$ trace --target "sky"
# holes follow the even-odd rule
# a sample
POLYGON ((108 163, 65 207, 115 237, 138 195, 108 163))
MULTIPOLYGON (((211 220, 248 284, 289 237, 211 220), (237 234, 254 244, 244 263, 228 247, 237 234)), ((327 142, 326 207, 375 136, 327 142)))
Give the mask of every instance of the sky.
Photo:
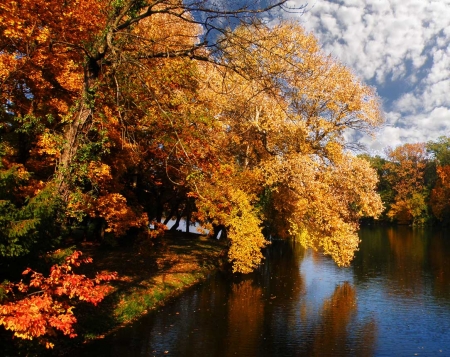
MULTIPOLYGON (((385 123, 377 132, 375 138, 353 134, 353 139, 363 144, 374 154, 382 154, 385 147, 393 147, 409 142, 425 142, 437 139, 441 135, 450 136, 450 0, 309 0, 306 13, 283 15, 296 17, 308 31, 312 31, 321 43, 324 51, 349 67, 366 83, 375 87, 381 99, 385 115, 385 123)), ((305 0, 289 1, 292 6, 305 5, 305 0)))

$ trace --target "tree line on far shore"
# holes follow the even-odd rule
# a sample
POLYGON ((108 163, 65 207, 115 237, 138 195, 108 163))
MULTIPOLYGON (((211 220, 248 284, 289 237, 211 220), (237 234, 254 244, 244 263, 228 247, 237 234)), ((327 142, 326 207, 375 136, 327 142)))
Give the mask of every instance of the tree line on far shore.
POLYGON ((450 137, 443 136, 436 140, 425 143, 409 143, 393 148, 386 149, 383 157, 379 155, 373 156, 365 154, 359 157, 366 159, 377 172, 379 180, 377 187, 377 191, 380 195, 384 205, 384 210, 378 221, 397 224, 420 225, 441 225, 448 226, 450 222, 450 137))

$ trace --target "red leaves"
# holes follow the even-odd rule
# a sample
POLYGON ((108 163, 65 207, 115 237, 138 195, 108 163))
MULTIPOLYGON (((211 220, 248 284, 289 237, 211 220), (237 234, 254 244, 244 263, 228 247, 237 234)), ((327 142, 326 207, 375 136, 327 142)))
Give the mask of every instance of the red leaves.
POLYGON ((438 166, 436 170, 437 176, 437 181, 435 186, 431 192, 431 196, 430 203, 432 210, 435 216, 441 221, 445 219, 445 215, 449 213, 450 209, 450 165, 446 165, 444 166, 438 166))
MULTIPOLYGON (((94 279, 90 279, 83 275, 75 274, 72 270, 72 266, 76 267, 83 263, 93 262, 91 258, 80 259, 82 252, 77 251, 67 258, 65 264, 52 266, 48 278, 28 268, 21 274, 30 276, 30 281, 28 285, 22 281, 16 284, 9 284, 4 286, 6 293, 11 293, 15 287, 22 294, 29 293, 25 297, 0 305, 0 323, 8 330, 13 331, 14 336, 26 339, 31 339, 45 335, 55 335, 55 329, 70 337, 76 336, 73 326, 77 321, 72 311, 74 307, 69 303, 71 299, 78 298, 78 300, 87 302, 96 305, 113 289, 108 285, 101 285, 102 282, 113 280, 117 278, 117 273, 99 273, 94 279), (28 293, 29 288, 33 288, 34 292, 28 293)), ((52 348, 52 344, 47 342, 45 347, 52 348)))

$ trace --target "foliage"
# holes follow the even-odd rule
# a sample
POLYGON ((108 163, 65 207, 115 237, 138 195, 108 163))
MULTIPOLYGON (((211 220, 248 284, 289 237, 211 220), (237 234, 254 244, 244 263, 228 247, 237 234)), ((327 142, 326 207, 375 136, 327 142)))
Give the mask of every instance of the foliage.
MULTIPOLYGON (((13 332, 14 336, 24 339, 42 338, 42 336, 54 336, 57 330, 71 337, 76 336, 73 326, 77 321, 73 313, 74 306, 69 301, 75 299, 97 305, 111 289, 108 285, 100 285, 104 281, 108 281, 116 278, 116 274, 97 274, 94 279, 89 279, 83 275, 75 274, 72 269, 83 263, 89 263, 93 260, 89 258, 81 259, 81 252, 77 251, 65 259, 65 263, 52 266, 48 277, 29 268, 22 273, 24 277, 29 277, 29 283, 7 283, 2 287, 8 295, 7 302, 3 301, 0 307, 0 324, 13 332)), ((46 348, 51 348, 54 344, 45 339, 41 340, 46 343, 46 348)))
POLYGON ((4 169, 0 166, 0 217, 0 256, 5 257, 14 257, 27 255, 32 251, 44 251, 49 249, 58 243, 58 232, 55 226, 55 220, 57 216, 57 210, 61 207, 60 202, 54 194, 54 191, 50 186, 43 190, 38 190, 37 194, 30 199, 23 196, 32 188, 28 185, 34 181, 28 179, 30 175, 22 165, 12 165, 9 169, 4 169))
POLYGON ((228 259, 233 265, 233 272, 248 273, 254 270, 259 264, 263 257, 261 250, 267 243, 261 232, 261 221, 258 217, 257 213, 249 200, 249 197, 242 191, 231 192, 230 199, 232 206, 229 218, 227 219, 226 224, 229 228, 228 236, 231 244, 228 254, 228 259))
POLYGON ((437 166, 437 173, 438 179, 434 188, 432 189, 431 194, 430 202, 432 211, 435 216, 441 221, 447 225, 450 221, 450 165, 443 166, 437 166))
POLYGON ((374 156, 373 157, 367 154, 362 154, 357 156, 368 161, 373 169, 375 169, 378 177, 378 181, 376 189, 377 193, 379 194, 383 204, 384 208, 383 212, 380 218, 382 220, 389 220, 387 216, 387 212, 389 212, 393 203, 394 203, 395 193, 389 180, 389 171, 386 165, 388 160, 378 155, 374 156))
POLYGON ((423 224, 428 218, 427 206, 428 196, 424 181, 424 177, 426 165, 426 152, 424 143, 418 143, 416 144, 405 144, 394 149, 390 149, 386 152, 389 159, 385 166, 389 172, 388 179, 392 186, 395 193, 395 201, 391 206, 388 216, 399 221, 401 223, 423 224))
POLYGON ((386 150, 386 157, 363 155, 359 156, 370 162, 372 168, 377 170, 379 181, 377 188, 385 206, 382 220, 393 220, 398 223, 419 225, 439 222, 446 225, 450 220, 450 195, 448 185, 450 149, 449 138, 444 136, 434 141, 430 141, 426 144, 422 143, 408 144, 386 150))
MULTIPOLYGON (((111 239, 137 229, 152 238, 163 231, 165 221, 173 217, 200 222, 213 231, 220 226, 229 243, 228 257, 234 272, 249 273, 262 259, 261 249, 266 245, 262 231, 281 237, 300 236, 303 244, 329 254, 340 265, 348 265, 358 244, 357 232, 359 219, 364 216, 378 217, 383 207, 375 190, 377 183, 375 172, 366 162, 349 153, 344 133, 349 129, 370 132, 383 121, 378 98, 373 89, 363 83, 348 69, 323 52, 313 35, 294 22, 284 22, 270 27, 252 16, 282 6, 287 1, 267 1, 264 9, 252 4, 229 4, 225 10, 212 1, 143 1, 125 0, 9 1, 0 4, 0 157, 0 256, 9 258, 33 252, 35 256, 58 244, 63 228, 71 225, 94 226, 98 239, 111 239), (220 24, 242 19, 236 29, 225 28, 220 24), (156 229, 148 234, 150 221, 156 229)), ((39 337, 56 329, 72 336, 74 319, 71 306, 62 296, 98 303, 106 292, 98 283, 112 276, 101 276, 93 280, 72 273, 70 265, 77 265, 79 253, 75 252, 64 264, 53 266, 49 278, 27 269, 31 282, 8 285, 8 291, 19 290, 17 298, 2 306, 2 324, 22 338, 39 337), (40 289, 26 296, 30 287, 40 289)), ((417 189, 406 198, 412 203, 411 214, 419 218, 423 202, 417 189)), ((400 184, 391 182, 400 198, 400 184)))
POLYGON ((375 191, 376 177, 370 167, 347 153, 343 133, 350 128, 369 131, 382 121, 377 97, 371 88, 360 83, 348 69, 332 60, 322 52, 314 37, 295 23, 285 23, 269 28, 260 23, 255 23, 250 26, 242 26, 224 36, 221 46, 223 53, 223 68, 205 65, 204 96, 215 97, 211 110, 222 124, 222 131, 217 130, 214 138, 227 165, 220 165, 225 170, 221 179, 212 173, 208 178, 213 184, 207 187, 205 174, 197 184, 201 195, 197 203, 200 211, 207 205, 204 215, 217 224, 225 224, 231 207, 224 202, 224 193, 229 191, 227 185, 246 193, 249 201, 254 194, 262 200, 254 206, 264 207, 263 218, 270 234, 283 237, 299 234, 307 229, 312 240, 302 242, 330 254, 340 266, 348 264, 358 243, 357 234, 358 220, 362 215, 377 216, 381 211, 381 203, 375 191))

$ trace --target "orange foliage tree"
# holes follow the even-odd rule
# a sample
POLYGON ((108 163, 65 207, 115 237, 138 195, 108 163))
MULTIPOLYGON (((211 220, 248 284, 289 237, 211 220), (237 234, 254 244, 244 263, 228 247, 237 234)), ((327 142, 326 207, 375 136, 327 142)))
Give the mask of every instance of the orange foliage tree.
MULTIPOLYGON (((94 279, 90 279, 83 275, 75 274, 72 267, 77 267, 82 263, 89 263, 93 260, 89 258, 81 259, 81 252, 77 251, 65 259, 65 264, 51 266, 49 277, 45 277, 41 274, 28 268, 21 274, 25 277, 29 277, 28 285, 22 281, 18 283, 7 283, 0 286, 9 298, 11 302, 3 302, 0 306, 0 325, 13 332, 13 336, 25 339, 39 338, 44 335, 55 336, 58 329, 65 335, 72 337, 77 336, 73 327, 77 320, 73 313, 74 305, 69 301, 75 299, 96 305, 110 292, 111 287, 100 283, 115 279, 117 274, 97 274, 94 279), (18 298, 18 294, 23 298, 18 298)), ((54 344, 42 337, 40 342, 45 342, 47 348, 51 348, 54 344)))
MULTIPOLYGON (((211 52, 215 45, 205 40, 212 32, 227 32, 220 25, 220 19, 247 18, 283 5, 287 1, 268 1, 266 8, 254 4, 221 6, 209 1, 150 0, 146 1, 127 0, 118 2, 69 0, 65 2, 51 1, 6 1, 0 5, 0 40, 1 126, 8 149, 1 155, 6 166, 19 162, 28 171, 33 173, 33 182, 48 184, 69 208, 67 217, 80 220, 87 215, 100 222, 101 230, 122 234, 132 227, 148 226, 147 210, 148 192, 158 188, 164 174, 169 177, 168 186, 184 186, 193 168, 211 159, 203 131, 212 125, 205 105, 197 100, 198 78, 196 61, 214 61, 211 52), (102 210, 102 202, 112 197, 119 203, 114 212, 102 210), (89 169, 100 161, 105 177, 89 175, 89 169)), ((188 190, 181 190, 184 196, 188 190)))
MULTIPOLYGON (((298 24, 287 22, 270 27, 250 17, 283 5, 288 1, 267 1, 266 8, 257 8, 257 2, 242 6, 231 3, 222 8, 214 1, 149 0, 6 1, 0 4, 0 136, 0 187, 13 187, 13 194, 0 194, 0 253, 13 251, 10 244, 42 230, 55 239, 50 242, 58 245, 56 230, 48 230, 45 221, 57 227, 67 224, 96 222, 99 234, 125 235, 130 228, 148 229, 151 219, 159 226, 173 216, 200 221, 213 232, 216 227, 224 227, 229 244, 228 258, 235 272, 248 273, 258 266, 262 258, 261 249, 267 244, 263 234, 298 237, 304 245, 327 253, 340 265, 348 265, 358 244, 358 218, 378 215, 383 207, 375 190, 377 177, 366 161, 355 157, 348 149, 343 133, 349 129, 371 132, 382 120, 378 99, 373 89, 363 84, 346 68, 321 51, 316 39, 298 24), (222 27, 223 20, 245 20, 234 30, 222 27), (217 41, 211 42, 212 33, 218 34, 217 41)), ((75 320, 69 300, 76 297, 95 304, 102 299, 107 290, 97 283, 113 276, 98 276, 94 281, 73 273, 71 266, 79 264, 77 252, 64 265, 52 267, 49 278, 27 269, 31 283, 8 284, 6 290, 20 293, 0 307, 0 323, 22 338, 39 337, 57 330, 72 336, 75 320)), ((28 240, 24 253, 45 251, 39 239, 28 240)))
POLYGON ((247 272, 261 260, 260 248, 264 246, 261 230, 264 221, 271 234, 301 236, 304 244, 324 251, 341 264, 348 264, 357 245, 356 231, 358 218, 364 215, 377 215, 381 209, 380 200, 374 191, 375 179, 373 172, 363 162, 347 152, 343 133, 348 129, 370 131, 382 121, 377 96, 371 88, 363 84, 347 69, 322 52, 315 38, 293 22, 269 27, 258 21, 245 21, 234 30, 220 28, 218 19, 243 18, 284 5, 285 1, 271 2, 263 9, 252 6, 220 8, 213 1, 159 1, 81 2, 74 0, 62 3, 30 2, 1 5, 2 35, 1 72, 2 78, 2 121, 9 148, 2 156, 5 167, 17 162, 62 198, 67 218, 82 221, 88 216, 99 224, 100 233, 125 234, 131 227, 147 227, 151 218, 161 221, 163 215, 192 215, 203 222, 227 227, 231 243, 230 256, 236 271, 247 272), (205 40, 211 32, 220 33, 218 40, 212 44, 205 40), (244 224, 253 234, 244 233, 244 224), (349 174, 353 179, 339 181, 349 174))
POLYGON ((441 221, 447 221, 450 216, 450 165, 446 165, 444 166, 437 166, 436 172, 438 177, 435 187, 431 190, 430 203, 433 214, 441 221))
MULTIPOLYGON (((13 187, 13 194, 0 201, 0 245, 2 256, 16 254, 19 240, 34 236, 21 247, 21 254, 32 253, 37 256, 48 248, 34 234, 43 231, 50 239, 50 246, 58 245, 61 225, 79 222, 95 221, 101 233, 123 235, 132 227, 147 228, 153 197, 160 196, 162 205, 171 204, 172 197, 181 206, 187 207, 192 200, 201 197, 199 179, 204 174, 218 169, 223 161, 231 157, 222 155, 219 138, 224 137, 223 122, 216 119, 210 97, 199 94, 204 73, 198 62, 219 62, 221 48, 216 44, 211 45, 205 38, 212 32, 231 33, 219 26, 223 19, 249 18, 255 14, 283 5, 287 1, 269 1, 266 8, 258 8, 256 3, 239 7, 231 3, 225 9, 210 1, 153 0, 145 1, 126 0, 113 2, 100 0, 38 1, 8 1, 0 3, 0 133, 2 141, 0 148, 0 187, 13 187)), ((44 291, 31 297, 16 296, 17 301, 2 306, 2 323, 22 337, 38 336, 49 331, 48 326, 72 334, 73 319, 69 305, 53 302, 62 290, 53 286, 59 281, 68 283, 68 294, 90 299, 82 292, 70 292, 69 287, 90 287, 88 280, 78 281, 68 267, 52 269, 55 280, 33 273, 31 283, 44 291), (35 328, 20 321, 21 309, 31 315, 38 301, 49 314, 39 311, 35 328)), ((244 261, 238 271, 247 272, 256 265, 261 256, 259 249, 264 245, 254 204, 256 199, 236 187, 229 191, 223 210, 227 213, 225 221, 238 248, 241 240, 249 238, 238 228, 236 217, 254 217, 255 240, 250 248, 245 245, 237 250, 245 253, 239 258, 231 258, 233 262, 244 261)), ((17 285, 25 294, 26 287, 17 285)))
MULTIPOLYGON (((18 153, 24 167, 46 182, 52 181, 48 168, 56 169, 56 189, 67 205, 67 216, 79 220, 88 215, 100 222, 102 232, 123 234, 131 227, 148 226, 148 201, 158 201, 156 219, 161 220, 165 205, 177 206, 178 214, 198 209, 198 217, 227 227, 234 243, 242 240, 233 211, 236 200, 250 204, 244 211, 254 216, 254 250, 262 247, 260 223, 262 219, 272 220, 272 228, 281 236, 309 232, 308 244, 323 249, 345 265, 352 255, 341 251, 343 259, 338 259, 340 247, 356 247, 357 216, 377 214, 379 202, 372 190, 372 177, 368 169, 364 186, 352 196, 329 178, 350 165, 352 173, 360 174, 350 155, 344 153, 343 133, 347 128, 369 130, 382 121, 374 90, 359 82, 350 71, 321 52, 315 39, 296 24, 288 23, 270 28, 258 22, 240 26, 234 31, 219 28, 212 17, 244 17, 282 5, 284 1, 270 3, 264 10, 253 7, 222 9, 209 2, 153 1, 136 2, 131 0, 115 3, 70 1, 42 6, 35 2, 25 2, 22 6, 2 7, 3 33, 2 73, 4 81, 2 102, 6 104, 5 118, 10 123, 11 143, 21 134, 27 137, 25 149, 15 146, 3 160, 12 162, 18 153), (332 209, 332 189, 351 200, 345 210, 332 209), (204 30, 222 33, 220 39, 212 45, 199 40, 204 30), (314 201, 328 204, 329 209, 319 218, 314 201), (221 172, 224 161, 230 165, 232 174, 219 177, 213 171, 221 172), (334 227, 320 230, 330 239, 328 243, 315 236, 317 227, 334 227), (263 194, 268 199, 264 209, 255 209, 263 194), (224 203, 213 191, 228 192, 224 203), (193 10, 207 14, 200 20, 192 15, 193 10), (298 175, 308 171, 309 177, 298 175), (84 16, 87 6, 89 17, 84 16)), ((260 255, 251 253, 251 267, 260 255)), ((236 217, 248 217, 239 209, 236 217)))
POLYGON ((390 210, 387 215, 401 223, 407 223, 420 224, 425 222, 428 215, 427 208, 428 194, 424 182, 424 177, 427 160, 427 155, 424 143, 405 144, 394 149, 387 150, 388 161, 385 165, 389 182, 390 182, 395 193, 395 198, 390 210))

